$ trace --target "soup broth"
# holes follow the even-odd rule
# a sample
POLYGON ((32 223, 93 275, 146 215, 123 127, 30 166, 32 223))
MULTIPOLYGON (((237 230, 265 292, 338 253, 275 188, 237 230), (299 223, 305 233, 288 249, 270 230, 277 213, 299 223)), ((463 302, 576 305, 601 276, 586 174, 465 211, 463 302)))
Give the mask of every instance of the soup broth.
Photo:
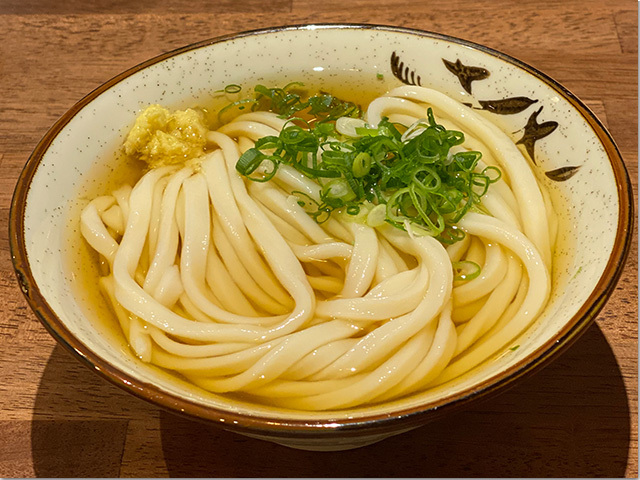
MULTIPOLYGON (((348 213, 355 179, 365 176, 351 169, 343 182, 320 180, 320 187, 299 174, 302 170, 281 164, 274 184, 239 178, 229 159, 235 148, 270 156, 251 147, 263 130, 278 133, 277 118, 260 113, 240 126, 248 108, 220 111, 226 104, 239 100, 234 88, 214 93, 211 103, 200 107, 208 128, 222 133, 209 134, 204 160, 175 180, 180 173, 168 165, 166 173, 148 171, 145 165, 119 152, 105 164, 116 165, 105 178, 103 170, 83 192, 71 215, 69 231, 80 247, 72 250, 71 268, 76 276, 76 286, 97 328, 122 349, 132 349, 136 355, 206 390, 274 406, 304 410, 340 409, 393 400, 450 381, 491 357, 513 350, 516 340, 531 324, 529 312, 542 310, 550 295, 552 250, 557 225, 548 195, 529 183, 536 175, 507 136, 476 140, 474 126, 455 116, 456 101, 417 86, 388 91, 387 83, 380 81, 379 87, 364 94, 332 85, 315 86, 308 91, 327 91, 342 99, 357 98, 372 124, 380 125, 381 117, 406 125, 400 131, 405 146, 425 132, 470 131, 471 144, 460 142, 445 159, 445 164, 468 161, 474 155, 486 163, 471 167, 489 187, 488 194, 449 232, 466 231, 465 240, 442 244, 423 232, 433 221, 421 209, 434 200, 421 200, 409 186, 406 194, 385 193, 386 208, 370 200, 348 213), (175 196, 177 256, 171 267, 183 272, 162 274, 154 294, 160 302, 147 313, 130 306, 149 302, 141 290, 139 300, 124 297, 145 285, 153 264, 150 260, 119 287, 128 318, 126 329, 114 318, 113 307, 96 286, 96 278, 112 273, 117 278, 116 262, 99 255, 79 238, 78 219, 89 201, 127 184, 133 186, 149 181, 149 191, 165 195, 173 181, 185 186, 175 196), (493 158, 483 143, 504 145, 517 160, 515 166, 505 165, 503 158, 493 158), (427 106, 435 111, 435 120, 444 122, 447 130, 422 122, 411 138, 411 118, 428 118, 427 106), (249 239, 254 251, 229 245, 221 231, 249 239), (189 243, 206 245, 204 256, 187 259, 189 243), (150 320, 166 310, 167 321, 176 324, 164 330, 150 320), (530 227, 528 221, 539 213, 551 216, 548 224, 530 227), (315 224, 309 218, 324 208, 330 215, 315 224), (534 211, 522 201, 521 195, 536 197, 534 211), (229 292, 210 288, 217 282, 226 282, 229 292), (280 265, 294 265, 296 273, 286 274, 280 265), (211 183, 221 176, 230 175, 220 187, 211 183), (171 302, 168 288, 182 289, 171 302), (199 229, 203 218, 213 222, 204 230, 199 229), (379 212, 386 209, 387 217, 379 221, 379 212), (470 145, 484 149, 480 156, 470 145), (412 217, 427 223, 414 225, 412 217), (236 261, 240 274, 230 267, 236 261), (255 282, 255 289, 241 282, 255 282), (173 305, 171 313, 162 303, 173 305)), ((413 180, 429 191, 434 175, 430 167, 413 180)), ((144 240, 143 256, 163 240, 156 238, 144 240)), ((371 172, 372 149, 359 157, 371 172)), ((361 147, 355 140, 335 152, 361 147)), ((129 197, 130 208, 138 208, 136 199, 129 197)), ((269 170, 256 170, 258 175, 269 176, 269 170)), ((479 116, 474 121, 481 125, 487 120, 479 116)), ((153 227, 162 230, 161 218, 153 227)))

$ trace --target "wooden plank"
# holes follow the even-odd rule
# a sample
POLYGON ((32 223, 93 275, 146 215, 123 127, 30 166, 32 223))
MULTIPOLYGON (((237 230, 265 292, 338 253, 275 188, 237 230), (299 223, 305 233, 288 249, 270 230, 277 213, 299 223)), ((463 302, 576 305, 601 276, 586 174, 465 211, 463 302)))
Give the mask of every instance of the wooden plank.
POLYGON ((57 422, 36 420, 15 422, 0 421, 0 429, 10 441, 0 442, 0 473, 7 477, 37 477, 41 478, 60 477, 74 478, 113 477, 119 476, 121 455, 123 451, 127 420, 99 421, 75 421, 65 420, 57 422))
MULTIPOLYGON (((127 478, 138 478, 142 476, 158 478, 165 478, 169 476, 164 457, 162 437, 174 433, 169 430, 161 430, 160 417, 165 413, 156 411, 150 415, 129 421, 123 458, 121 464, 120 476, 127 478)), ((212 450, 211 455, 217 455, 212 450)))
POLYGON ((614 18, 619 41, 623 52, 628 53, 638 53, 638 44, 637 40, 638 36, 638 16, 637 3, 635 9, 621 10, 614 12, 614 18))
POLYGON ((218 0, 213 4, 189 0, 175 0, 168 2, 158 2, 154 0, 141 0, 134 2, 126 0, 111 0, 96 2, 89 2, 81 0, 61 0, 53 2, 45 0, 4 0, 0 9, 0 13, 21 15, 46 14, 56 14, 60 15, 71 14, 135 13, 153 12, 160 13, 202 13, 214 11, 219 12, 234 12, 251 13, 268 11, 273 13, 288 12, 291 8, 291 0, 272 0, 268 2, 257 0, 244 0, 240 2, 233 0, 218 0))

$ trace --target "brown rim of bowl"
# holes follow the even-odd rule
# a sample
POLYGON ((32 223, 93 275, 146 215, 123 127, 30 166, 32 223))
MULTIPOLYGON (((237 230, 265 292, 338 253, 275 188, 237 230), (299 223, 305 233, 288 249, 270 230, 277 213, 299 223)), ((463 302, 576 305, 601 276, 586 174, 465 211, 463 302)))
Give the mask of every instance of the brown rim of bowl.
POLYGON ((212 422, 224 427, 239 431, 264 433, 276 437, 311 437, 329 435, 333 432, 337 435, 356 435, 364 429, 369 432, 391 430, 400 422, 404 428, 425 424, 427 414, 431 418, 458 408, 472 400, 494 394, 513 384, 514 380, 537 370, 569 346, 593 322, 612 292, 621 274, 630 247, 633 230, 633 193, 626 167, 618 149, 610 134, 589 108, 567 89, 545 74, 517 59, 485 46, 443 34, 386 25, 360 24, 332 24, 294 25, 255 30, 221 36, 188 45, 159 55, 137 65, 114 77, 89 93, 64 114, 43 137, 30 156, 19 178, 11 204, 9 228, 10 246, 15 272, 22 291, 35 314, 53 337, 86 365, 117 386, 160 407, 196 420, 212 422), (618 188, 619 216, 614 247, 602 276, 585 303, 557 335, 512 367, 472 388, 421 406, 398 410, 390 416, 386 414, 371 414, 352 419, 331 420, 331 415, 325 420, 282 420, 266 416, 245 415, 189 402, 180 397, 163 391, 157 386, 140 381, 112 367, 72 335, 47 302, 39 290, 31 271, 24 241, 24 215, 31 182, 40 162, 53 141, 74 116, 98 96, 116 84, 149 66, 183 53, 215 44, 248 36, 270 34, 290 30, 312 29, 380 30, 430 38, 473 48, 520 67, 557 91, 577 109, 602 143, 609 157, 618 188))

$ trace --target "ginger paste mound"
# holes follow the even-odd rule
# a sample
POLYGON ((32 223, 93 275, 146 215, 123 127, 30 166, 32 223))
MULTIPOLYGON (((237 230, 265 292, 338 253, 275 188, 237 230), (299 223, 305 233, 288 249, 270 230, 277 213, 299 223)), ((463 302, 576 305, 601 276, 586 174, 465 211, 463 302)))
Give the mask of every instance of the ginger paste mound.
POLYGON ((124 144, 124 150, 126 154, 145 162, 152 168, 162 166, 182 163, 186 160, 202 156, 205 152, 207 127, 205 126, 203 113, 193 109, 179 110, 172 113, 167 109, 159 105, 151 105, 139 115, 124 144))

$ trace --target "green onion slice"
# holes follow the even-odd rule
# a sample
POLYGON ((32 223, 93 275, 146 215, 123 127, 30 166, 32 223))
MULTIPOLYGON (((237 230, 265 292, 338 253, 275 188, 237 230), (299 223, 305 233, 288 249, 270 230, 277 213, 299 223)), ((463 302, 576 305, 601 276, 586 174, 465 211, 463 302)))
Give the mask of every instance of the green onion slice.
POLYGON ((481 267, 477 263, 470 261, 464 261, 452 262, 453 267, 454 271, 454 281, 468 281, 478 277, 481 272, 481 267))

